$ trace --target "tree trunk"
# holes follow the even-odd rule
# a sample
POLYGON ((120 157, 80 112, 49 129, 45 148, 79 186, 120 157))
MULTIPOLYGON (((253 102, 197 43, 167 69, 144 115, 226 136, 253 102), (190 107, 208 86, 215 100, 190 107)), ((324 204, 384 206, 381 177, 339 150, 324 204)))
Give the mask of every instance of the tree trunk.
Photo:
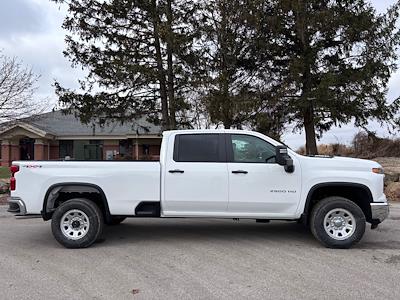
POLYGON ((168 91, 169 109, 170 125, 171 129, 176 129, 176 107, 174 91, 174 83, 173 60, 173 37, 172 21, 173 17, 172 10, 172 0, 167 0, 167 24, 168 28, 167 37, 167 79, 168 91))
POLYGON ((229 92, 229 81, 228 63, 226 58, 228 53, 228 49, 226 43, 227 20, 226 11, 226 6, 224 0, 219 3, 219 9, 221 13, 221 19, 220 38, 219 42, 220 46, 220 53, 221 57, 220 66, 221 74, 219 79, 222 102, 221 108, 222 110, 222 116, 223 124, 225 129, 229 129, 232 125, 232 110, 229 92))
POLYGON ((225 129, 230 129, 232 125, 232 124, 229 120, 225 120, 223 123, 225 129))
POLYGON ((295 13, 296 19, 296 32, 300 46, 303 66, 302 85, 302 94, 300 98, 303 109, 304 126, 306 138, 306 155, 314 155, 318 154, 316 142, 314 111, 313 103, 310 96, 312 86, 311 69, 311 61, 310 38, 307 29, 307 15, 306 2, 301 0, 297 0, 297 12, 295 13))
POLYGON ((157 4, 156 0, 152 0, 153 10, 154 41, 154 45, 156 52, 156 58, 158 74, 158 79, 160 86, 161 109, 162 115, 162 125, 163 129, 167 129, 167 130, 171 129, 169 114, 168 107, 168 101, 166 87, 165 71, 164 69, 162 56, 161 49, 159 33, 160 20, 159 18, 157 4))
POLYGON ((304 114, 304 125, 306 140, 306 154, 309 155, 317 155, 318 151, 316 141, 315 126, 314 121, 313 110, 311 106, 304 114))

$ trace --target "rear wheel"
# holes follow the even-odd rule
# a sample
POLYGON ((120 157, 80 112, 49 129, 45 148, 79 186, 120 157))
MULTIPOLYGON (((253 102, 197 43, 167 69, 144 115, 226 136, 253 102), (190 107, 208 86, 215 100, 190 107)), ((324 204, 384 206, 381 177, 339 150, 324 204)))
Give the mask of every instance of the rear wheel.
POLYGON ((359 242, 363 236, 365 231, 365 216, 360 207, 348 199, 341 197, 329 197, 318 202, 312 210, 310 224, 311 230, 316 239, 328 248, 349 248, 359 242))
POLYGON ((98 206, 93 202, 87 199, 72 199, 63 203, 57 208, 52 217, 52 232, 56 240, 66 248, 83 248, 88 247, 94 243, 101 234, 103 227, 103 216, 98 206))

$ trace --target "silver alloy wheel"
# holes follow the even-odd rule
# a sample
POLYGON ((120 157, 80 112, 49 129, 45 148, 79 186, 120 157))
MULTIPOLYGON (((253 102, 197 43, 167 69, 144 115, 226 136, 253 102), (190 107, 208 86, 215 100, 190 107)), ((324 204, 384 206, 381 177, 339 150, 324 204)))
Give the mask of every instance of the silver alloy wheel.
POLYGON ((327 234, 332 238, 336 240, 343 240, 347 239, 352 236, 355 231, 356 227, 356 223, 355 218, 348 210, 341 208, 335 208, 327 213, 324 219, 324 228, 327 234))
POLYGON ((68 211, 62 216, 60 224, 60 228, 64 236, 72 240, 78 240, 84 237, 88 232, 90 225, 89 219, 87 215, 82 211, 77 209, 73 209, 68 211))

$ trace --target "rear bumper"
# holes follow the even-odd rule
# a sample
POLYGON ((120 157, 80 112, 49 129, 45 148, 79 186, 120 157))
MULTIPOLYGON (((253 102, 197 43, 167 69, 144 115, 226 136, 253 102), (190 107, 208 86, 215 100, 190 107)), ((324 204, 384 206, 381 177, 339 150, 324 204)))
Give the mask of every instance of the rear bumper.
POLYGON ((9 205, 8 212, 12 213, 18 216, 22 216, 27 214, 26 207, 26 206, 24 202, 21 198, 17 197, 10 197, 8 200, 9 205))
POLYGON ((388 217, 389 213, 389 204, 386 202, 380 202, 382 203, 377 202, 373 203, 371 203, 371 211, 373 223, 378 224, 380 223, 388 217))

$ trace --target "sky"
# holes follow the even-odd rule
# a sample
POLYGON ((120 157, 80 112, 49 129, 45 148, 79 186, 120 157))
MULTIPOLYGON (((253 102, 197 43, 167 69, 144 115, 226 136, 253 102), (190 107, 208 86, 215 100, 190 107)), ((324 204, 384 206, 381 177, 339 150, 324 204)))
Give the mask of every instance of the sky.
MULTIPOLYGON (((68 59, 64 57, 62 52, 65 48, 64 38, 66 33, 61 27, 66 12, 66 8, 47 0, 0 0, 0 49, 5 55, 19 58, 24 64, 31 67, 35 73, 41 76, 38 83, 38 89, 35 95, 38 99, 47 99, 56 106, 57 100, 53 85, 55 80, 59 81, 63 87, 78 88, 77 80, 85 74, 81 68, 72 68, 68 59)), ((353 137, 359 130, 352 125, 348 124, 339 128, 334 128, 324 134, 319 143, 330 143, 335 142, 350 143, 353 137)), ((284 142, 295 149, 305 144, 304 133, 294 133, 289 127, 283 136, 284 142)), ((400 69, 393 74, 389 82, 388 102, 400 96, 400 69)), ((370 0, 378 12, 384 12, 386 8, 397 1, 391 0, 370 0)), ((385 128, 381 128, 378 123, 372 122, 367 127, 382 136, 391 136, 385 128)))

